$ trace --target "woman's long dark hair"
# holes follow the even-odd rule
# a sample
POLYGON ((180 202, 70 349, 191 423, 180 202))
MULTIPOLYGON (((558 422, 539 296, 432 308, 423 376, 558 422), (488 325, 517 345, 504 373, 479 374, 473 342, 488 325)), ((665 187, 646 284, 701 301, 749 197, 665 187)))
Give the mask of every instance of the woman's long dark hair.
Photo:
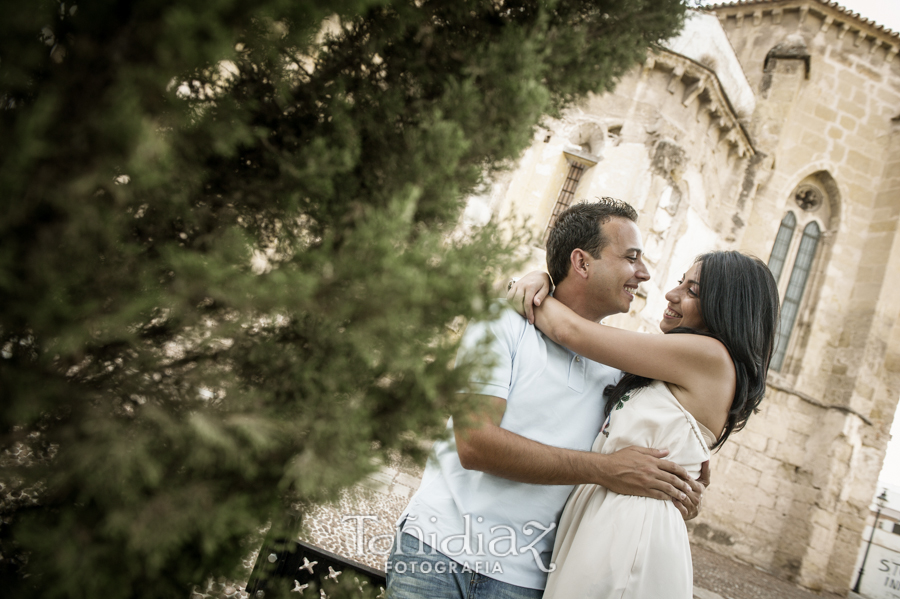
MULTIPOLYGON (((708 335, 722 342, 730 353, 736 372, 735 392, 724 430, 713 448, 721 446, 732 432, 741 430, 764 396, 768 367, 774 348, 774 342, 778 324, 779 304, 777 285, 767 265, 757 258, 734 251, 718 251, 701 255, 696 261, 701 264, 699 294, 701 313, 708 332, 703 332, 684 327, 673 329, 669 334, 683 333, 708 335)), ((607 416, 625 394, 648 385, 651 379, 626 373, 616 386, 608 386, 604 393, 607 397, 606 412, 607 416)))

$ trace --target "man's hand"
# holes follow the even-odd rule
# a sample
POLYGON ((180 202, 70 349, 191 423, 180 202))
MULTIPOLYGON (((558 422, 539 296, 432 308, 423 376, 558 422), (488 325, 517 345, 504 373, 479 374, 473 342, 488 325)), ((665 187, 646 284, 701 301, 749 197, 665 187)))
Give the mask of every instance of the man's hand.
POLYGON ((710 483, 709 461, 707 460, 701 464, 700 476, 695 480, 687 480, 695 493, 689 494, 686 500, 682 501, 673 500, 676 506, 682 514, 685 521, 691 520, 699 515, 701 501, 703 493, 710 483))
POLYGON ((641 496, 664 500, 672 499, 685 518, 690 517, 690 509, 698 510, 702 491, 701 485, 694 481, 681 466, 663 458, 667 455, 669 451, 631 446, 605 456, 599 484, 617 493, 641 496))
POLYGON ((587 483, 598 484, 618 493, 673 501, 685 519, 695 517, 699 511, 700 497, 709 479, 708 462, 702 466, 700 478, 695 482, 682 467, 664 458, 668 451, 631 446, 609 455, 551 447, 503 429, 499 425, 505 411, 506 401, 500 398, 487 396, 481 399, 480 408, 465 417, 454 418, 454 433, 460 462, 465 469, 477 470, 514 481, 535 484, 568 485, 587 483))
POLYGON ((710 485, 710 478, 709 459, 701 464, 701 469, 700 474, 696 482, 700 483, 706 490, 710 485))

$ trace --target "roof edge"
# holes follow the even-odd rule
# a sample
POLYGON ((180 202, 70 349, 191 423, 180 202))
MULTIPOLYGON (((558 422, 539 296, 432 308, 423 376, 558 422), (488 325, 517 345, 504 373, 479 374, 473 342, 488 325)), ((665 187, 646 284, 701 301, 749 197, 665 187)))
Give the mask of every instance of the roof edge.
POLYGON ((740 0, 736 2, 728 2, 698 7, 702 10, 707 10, 711 12, 717 12, 722 9, 758 7, 787 7, 792 8, 804 5, 813 6, 817 10, 830 9, 845 19, 853 22, 861 31, 863 27, 869 28, 867 32, 874 37, 878 35, 884 35, 894 43, 900 42, 900 34, 885 26, 879 24, 873 20, 862 17, 860 13, 854 12, 842 6, 837 2, 833 2, 826 0, 740 0))

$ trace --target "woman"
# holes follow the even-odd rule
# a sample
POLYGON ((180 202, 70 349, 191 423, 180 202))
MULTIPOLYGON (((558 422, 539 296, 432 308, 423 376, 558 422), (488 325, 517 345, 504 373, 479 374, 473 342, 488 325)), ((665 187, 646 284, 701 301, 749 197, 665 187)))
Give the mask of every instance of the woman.
MULTIPOLYGON (((669 458, 696 476, 710 449, 720 446, 733 431, 741 430, 762 399, 777 326, 778 296, 776 284, 766 264, 737 252, 713 252, 700 256, 676 287, 665 295, 669 303, 659 327, 668 335, 649 335, 612 328, 581 318, 541 289, 535 296, 535 324, 546 336, 580 355, 628 372, 616 386, 607 389, 607 422, 592 449, 607 454, 632 445, 669 449, 669 458)), ((692 567, 687 532, 681 515, 671 502, 618 494, 596 485, 581 485, 574 490, 561 517, 553 554, 554 572, 550 573, 544 599, 593 597, 602 598, 692 598, 692 567)), ((525 298, 547 283, 546 274, 533 272, 510 289, 510 302, 523 314, 525 298)))

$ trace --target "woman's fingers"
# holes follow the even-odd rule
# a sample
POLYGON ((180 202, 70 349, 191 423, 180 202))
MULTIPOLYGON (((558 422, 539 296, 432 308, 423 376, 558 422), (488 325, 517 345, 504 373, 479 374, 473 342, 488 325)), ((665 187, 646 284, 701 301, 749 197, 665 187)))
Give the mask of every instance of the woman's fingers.
POLYGON ((530 323, 534 324, 534 306, 539 305, 551 290, 550 278, 546 273, 539 271, 533 271, 521 279, 512 281, 508 289, 507 300, 519 313, 524 315, 530 323))
POLYGON ((524 290, 520 283, 513 280, 509 287, 506 298, 511 307, 516 310, 519 314, 529 318, 529 322, 533 322, 533 308, 530 306, 532 313, 530 317, 527 313, 524 299, 525 295, 524 290))
POLYGON ((535 292, 531 302, 536 306, 540 306, 542 301, 548 296, 551 290, 551 285, 549 281, 549 276, 544 281, 542 286, 535 292))

